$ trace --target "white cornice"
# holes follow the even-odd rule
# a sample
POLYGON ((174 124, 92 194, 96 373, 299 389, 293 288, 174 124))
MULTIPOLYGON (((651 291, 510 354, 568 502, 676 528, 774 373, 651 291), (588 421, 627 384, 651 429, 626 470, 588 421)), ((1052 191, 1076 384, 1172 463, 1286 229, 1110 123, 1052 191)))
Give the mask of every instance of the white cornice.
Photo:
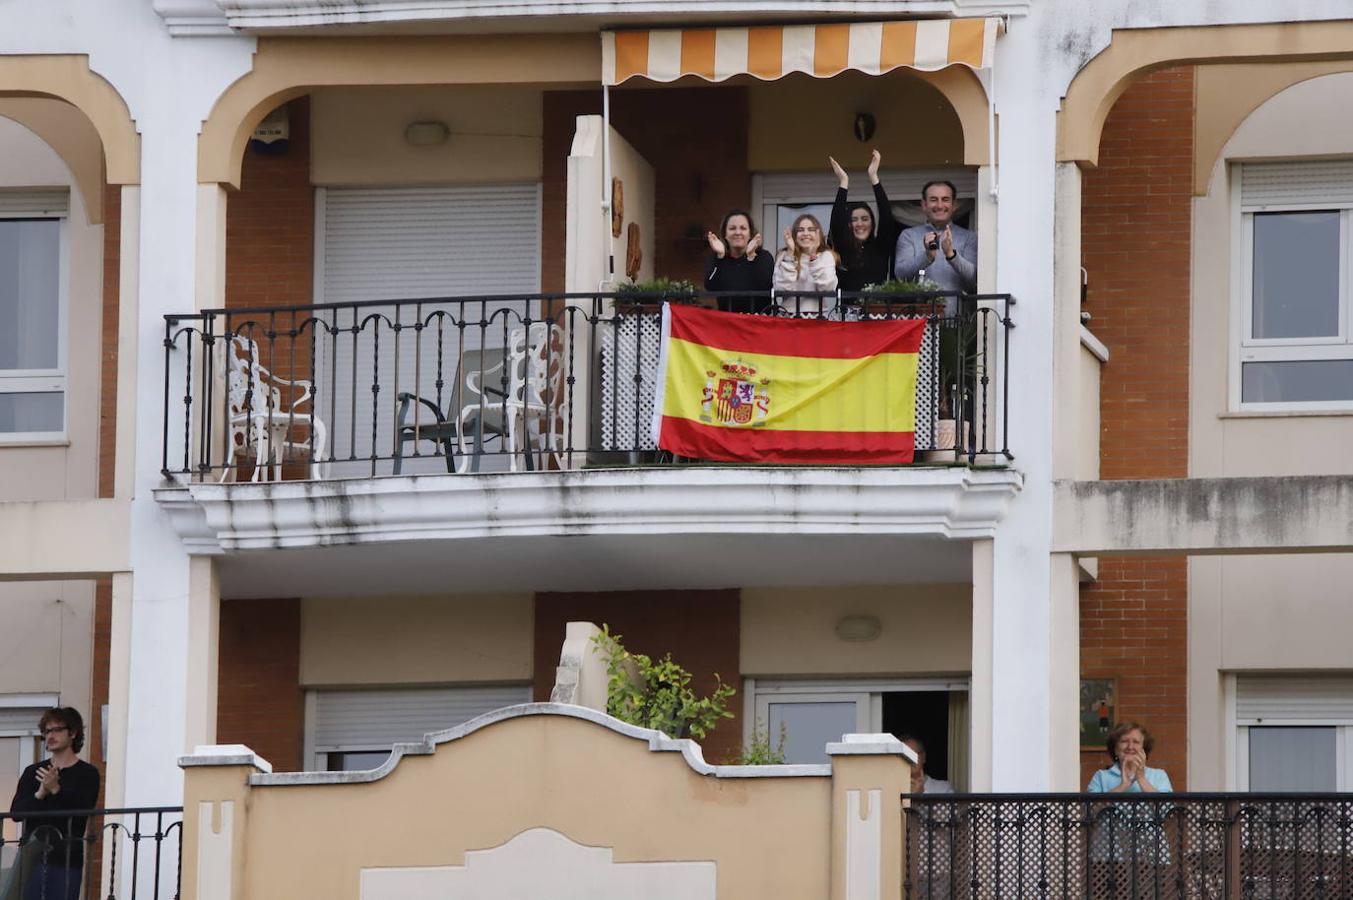
POLYGON ((898 534, 968 539, 990 537, 1023 480, 1014 470, 976 470, 963 467, 893 469, 715 467, 470 475, 437 475, 262 484, 200 484, 160 488, 155 493, 190 553, 211 555, 238 551, 415 541, 550 536, 686 534, 898 534))
POLYGON ((213 36, 237 34, 231 27, 226 14, 217 0, 152 0, 152 6, 165 22, 171 35, 180 36, 213 36))

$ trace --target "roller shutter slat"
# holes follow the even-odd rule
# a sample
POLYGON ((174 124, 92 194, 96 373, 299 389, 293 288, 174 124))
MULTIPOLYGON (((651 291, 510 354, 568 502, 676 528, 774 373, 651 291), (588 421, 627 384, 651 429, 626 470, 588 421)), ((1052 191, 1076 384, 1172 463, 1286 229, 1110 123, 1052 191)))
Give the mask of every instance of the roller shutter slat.
POLYGON ((315 706, 314 745, 317 752, 368 747, 384 749, 395 743, 421 740, 425 734, 454 727, 487 712, 503 707, 530 702, 530 687, 522 686, 503 686, 367 690, 337 690, 317 692, 315 706))

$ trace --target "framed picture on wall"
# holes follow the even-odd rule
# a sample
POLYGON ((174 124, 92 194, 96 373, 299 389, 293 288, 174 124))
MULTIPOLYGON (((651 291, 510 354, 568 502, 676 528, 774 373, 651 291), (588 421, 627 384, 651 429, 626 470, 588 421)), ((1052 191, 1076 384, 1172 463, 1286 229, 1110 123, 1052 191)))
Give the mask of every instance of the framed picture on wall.
POLYGON ((1080 726, 1080 747, 1087 750, 1104 748, 1106 739, 1116 720, 1116 702, 1117 686, 1115 678, 1082 678, 1080 684, 1079 722, 1080 726))

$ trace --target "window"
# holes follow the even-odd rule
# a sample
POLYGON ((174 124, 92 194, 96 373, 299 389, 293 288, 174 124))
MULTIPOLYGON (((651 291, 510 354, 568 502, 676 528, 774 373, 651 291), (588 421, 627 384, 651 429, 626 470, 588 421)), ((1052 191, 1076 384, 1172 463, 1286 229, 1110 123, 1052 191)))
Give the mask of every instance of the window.
POLYGON ((1343 791, 1353 787, 1353 764, 1348 753, 1353 746, 1353 677, 1272 677, 1238 676, 1236 684, 1236 785, 1238 789, 1260 792, 1314 791, 1319 792, 1343 791))
POLYGON ((826 745, 849 733, 876 733, 911 734, 923 741, 927 749, 927 772, 933 777, 966 785, 968 727, 967 720, 967 681, 934 680, 796 681, 745 680, 744 738, 749 740, 753 727, 763 730, 774 747, 784 735, 785 762, 793 764, 827 763, 826 745))
POLYGON ((69 202, 66 190, 37 192, 0 192, 0 440, 56 440, 65 437, 65 378, 64 306, 65 280, 63 228, 69 202))
POLYGON ((389 755, 394 743, 420 741, 425 734, 455 727, 485 713, 507 706, 530 702, 530 687, 525 685, 489 686, 394 688, 311 691, 307 698, 306 759, 312 769, 326 771, 354 771, 379 767, 389 755))
MULTIPOLYGON (((25 768, 41 759, 41 740, 37 723, 45 710, 58 704, 57 695, 0 695, 0 803, 6 811, 14 794, 19 778, 25 768)), ((19 831, 18 823, 6 819, 0 826, 0 872, 6 871, 14 862, 19 831)))
POLYGON ((1353 409, 1353 334, 1350 329, 1353 289, 1350 266, 1353 237, 1353 160, 1244 164, 1238 180, 1241 243, 1237 326, 1240 346, 1234 380, 1242 408, 1274 406, 1303 409, 1353 409))

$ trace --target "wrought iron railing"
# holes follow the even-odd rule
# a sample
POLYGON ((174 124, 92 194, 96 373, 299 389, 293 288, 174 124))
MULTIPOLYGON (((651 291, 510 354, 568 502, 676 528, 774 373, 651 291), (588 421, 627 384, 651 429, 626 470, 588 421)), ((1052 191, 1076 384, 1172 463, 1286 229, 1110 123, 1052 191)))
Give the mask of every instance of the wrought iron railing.
POLYGON ((1277 794, 1136 794, 1006 795, 903 795, 906 842, 904 896, 910 900, 1016 900, 1033 897, 1042 900, 1186 900, 1320 900, 1353 897, 1353 795, 1277 794))
MULTIPOLYGON (((168 477, 241 481, 514 470, 542 470, 683 462, 659 451, 650 435, 663 302, 746 305, 746 296, 628 294, 493 296, 215 310, 166 317, 162 471, 168 477)), ((1007 295, 785 294, 753 298, 761 314, 837 320, 927 319, 915 394, 917 460, 1003 464, 1011 459, 1006 418, 1012 299, 1007 295)))
POLYGON ((112 900, 170 900, 181 895, 182 807, 151 807, 11 813, 0 812, 0 898, 19 900, 78 897, 112 900))

